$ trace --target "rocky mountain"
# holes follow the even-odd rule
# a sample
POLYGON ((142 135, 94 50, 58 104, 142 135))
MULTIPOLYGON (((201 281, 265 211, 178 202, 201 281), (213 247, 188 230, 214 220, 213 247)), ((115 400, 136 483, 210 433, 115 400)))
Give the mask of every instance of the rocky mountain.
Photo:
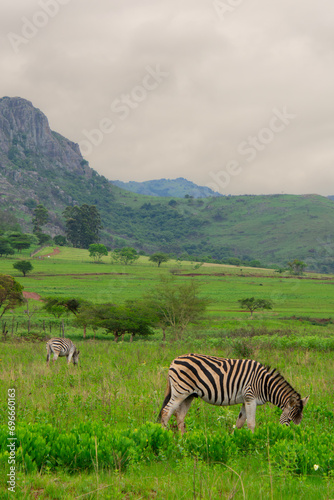
POLYGON ((125 182, 117 180, 111 182, 115 185, 121 188, 135 193, 153 196, 182 198, 186 196, 190 196, 194 198, 204 198, 212 196, 222 196, 220 193, 216 192, 205 186, 200 186, 184 178, 181 177, 176 179, 162 179, 139 182, 133 181, 125 182))
POLYGON ((111 192, 112 188, 104 177, 98 175, 83 158, 77 145, 61 135, 51 130, 46 116, 30 102, 20 97, 2 97, 0 103, 0 208, 12 209, 25 230, 29 229, 26 223, 27 218, 36 204, 43 203, 47 209, 51 210, 51 222, 48 229, 53 233, 58 233, 61 229, 63 224, 60 215, 65 206, 80 203, 94 203, 101 195, 100 191, 106 192, 112 196, 111 192))

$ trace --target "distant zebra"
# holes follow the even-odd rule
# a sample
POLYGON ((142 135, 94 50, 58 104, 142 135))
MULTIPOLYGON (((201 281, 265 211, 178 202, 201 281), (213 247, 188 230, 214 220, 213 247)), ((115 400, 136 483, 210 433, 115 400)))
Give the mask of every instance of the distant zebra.
POLYGON ((57 360, 58 356, 62 357, 66 356, 68 365, 72 361, 74 365, 77 365, 80 351, 76 349, 75 345, 73 343, 70 339, 60 338, 53 338, 48 341, 46 345, 47 353, 47 362, 48 366, 52 352, 53 354, 53 363, 57 360))
POLYGON ((208 403, 215 405, 224 406, 243 403, 236 424, 236 428, 241 428, 247 419, 248 428, 254 433, 255 423, 256 406, 270 402, 283 410, 280 419, 281 424, 290 425, 290 420, 299 425, 302 419, 304 406, 308 403, 309 396, 301 400, 300 394, 296 392, 277 370, 267 367, 256 361, 245 359, 229 359, 197 354, 190 354, 177 357, 171 364, 168 374, 168 383, 164 401, 158 419, 165 428, 171 416, 175 413, 179 430, 183 434, 185 430, 184 419, 193 399, 199 397, 208 403))

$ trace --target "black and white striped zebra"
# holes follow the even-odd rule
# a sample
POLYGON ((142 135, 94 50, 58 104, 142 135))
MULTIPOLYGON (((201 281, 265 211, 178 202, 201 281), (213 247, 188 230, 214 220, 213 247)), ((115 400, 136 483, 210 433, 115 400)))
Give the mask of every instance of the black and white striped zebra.
POLYGON ((74 344, 70 339, 60 338, 53 338, 48 341, 46 345, 47 353, 47 362, 48 366, 52 352, 53 354, 53 363, 57 360, 58 356, 62 357, 66 356, 68 365, 72 361, 74 365, 77 365, 80 352, 81 351, 77 350, 74 344))
POLYGON ((296 425, 302 421, 303 409, 310 397, 302 399, 298 394, 276 369, 271 369, 254 360, 242 359, 231 359, 195 354, 178 356, 171 364, 168 374, 168 383, 164 401, 158 419, 165 428, 171 416, 175 413, 179 430, 184 434, 185 428, 184 419, 193 399, 199 397, 210 404, 224 406, 238 404, 242 405, 236 424, 236 428, 241 428, 246 420, 249 429, 254 433, 256 407, 269 401, 283 410, 280 419, 281 424, 289 425, 292 420, 296 425))

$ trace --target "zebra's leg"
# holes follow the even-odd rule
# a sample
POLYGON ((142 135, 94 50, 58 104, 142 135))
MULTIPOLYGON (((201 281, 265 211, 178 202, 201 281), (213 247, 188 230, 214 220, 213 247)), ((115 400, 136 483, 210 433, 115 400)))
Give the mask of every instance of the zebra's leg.
POLYGON ((53 352, 53 362, 54 364, 57 359, 59 355, 59 353, 54 351, 53 352))
POLYGON ((185 427, 184 420, 187 413, 191 405, 192 401, 195 398, 192 394, 185 399, 175 411, 175 414, 177 421, 178 428, 182 435, 183 435, 185 431, 185 427))
POLYGON ((67 364, 69 365, 72 359, 72 357, 74 353, 74 349, 73 346, 70 350, 68 355, 67 356, 67 364))
POLYGON ((245 404, 243 403, 241 408, 240 411, 238 418, 236 422, 236 428, 242 428, 246 420, 246 413, 245 404))
POLYGON ((246 417, 247 421, 247 425, 249 429, 254 433, 255 425, 256 405, 256 401, 254 400, 250 400, 252 401, 247 401, 245 404, 246 417))
POLYGON ((177 411, 187 397, 187 394, 182 397, 179 396, 176 398, 172 396, 167 404, 163 409, 161 413, 161 423, 164 428, 166 428, 169 420, 173 414, 177 411))
POLYGON ((46 360, 47 362, 47 366, 49 366, 49 365, 51 354, 49 344, 47 347, 47 356, 46 360))

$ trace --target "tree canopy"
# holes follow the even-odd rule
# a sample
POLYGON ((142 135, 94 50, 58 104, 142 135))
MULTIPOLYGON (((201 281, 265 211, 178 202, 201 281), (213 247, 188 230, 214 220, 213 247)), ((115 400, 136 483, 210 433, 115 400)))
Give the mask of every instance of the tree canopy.
POLYGON ((102 226, 100 214, 95 205, 89 205, 85 204, 80 207, 78 206, 69 206, 64 210, 63 215, 65 219, 66 229, 66 234, 68 241, 70 241, 75 248, 84 248, 88 249, 90 244, 95 243, 99 241, 99 233, 102 226))
POLYGON ((156 263, 158 266, 159 268, 162 263, 166 262, 171 259, 170 258, 168 254, 161 252, 156 252, 149 257, 149 261, 156 263))
POLYGON ((270 310, 273 308, 273 304, 271 300, 267 299, 257 299, 253 297, 249 298, 239 299, 238 301, 242 309, 247 309, 251 314, 251 318, 252 316, 254 311, 257 310, 270 310))
POLYGON ((15 252, 14 248, 12 247, 8 238, 4 236, 0 236, 0 256, 3 257, 1 256, 13 255, 15 252))
POLYGON ((199 286, 196 282, 192 281, 185 283, 177 283, 174 277, 162 277, 160 283, 150 292, 146 295, 147 307, 151 308, 157 317, 157 322, 164 331, 164 338, 166 328, 170 327, 173 331, 177 339, 181 339, 183 334, 189 323, 195 323, 205 311, 209 302, 207 298, 198 296, 199 286))
POLYGON ((16 281, 13 277, 8 275, 0 274, 0 318, 9 310, 14 308, 22 304, 24 300, 23 293, 22 294, 23 289, 22 285, 16 281))
POLYGON ((297 259, 292 260, 294 261, 288 262, 288 267, 291 274, 296 275, 302 275, 304 270, 307 266, 307 264, 302 261, 301 261, 297 259))
POLYGON ((24 260, 20 260, 22 261, 17 261, 17 262, 13 264, 13 268, 21 272, 22 272, 23 276, 26 276, 33 268, 33 267, 30 261, 24 260))
POLYGON ((94 243, 89 245, 89 256, 93 258, 95 262, 101 262, 102 257, 108 255, 108 251, 104 244, 94 243))
POLYGON ((19 252, 24 249, 28 249, 31 245, 33 240, 35 239, 37 241, 35 236, 17 231, 13 231, 15 232, 10 232, 6 233, 7 235, 8 240, 12 248, 16 249, 19 252))
POLYGON ((124 247, 124 248, 112 250, 114 251, 111 254, 111 261, 115 263, 119 263, 125 265, 132 264, 137 260, 139 259, 139 256, 137 252, 134 248, 128 247, 124 247))
POLYGON ((94 305, 90 308, 84 308, 82 312, 83 316, 80 319, 80 313, 78 318, 81 323, 86 325, 89 324, 96 328, 101 328, 105 329, 106 333, 110 333, 114 335, 115 343, 123 335, 127 333, 131 334, 131 342, 135 335, 146 336, 153 334, 152 326, 154 325, 154 319, 148 312, 146 306, 140 303, 129 301, 121 305, 110 304, 110 303, 94 305))
POLYGON ((74 298, 56 297, 47 297, 43 299, 45 303, 43 307, 46 311, 50 313, 56 317, 59 317, 70 312, 77 316, 79 311, 80 306, 83 302, 83 300, 74 298))

